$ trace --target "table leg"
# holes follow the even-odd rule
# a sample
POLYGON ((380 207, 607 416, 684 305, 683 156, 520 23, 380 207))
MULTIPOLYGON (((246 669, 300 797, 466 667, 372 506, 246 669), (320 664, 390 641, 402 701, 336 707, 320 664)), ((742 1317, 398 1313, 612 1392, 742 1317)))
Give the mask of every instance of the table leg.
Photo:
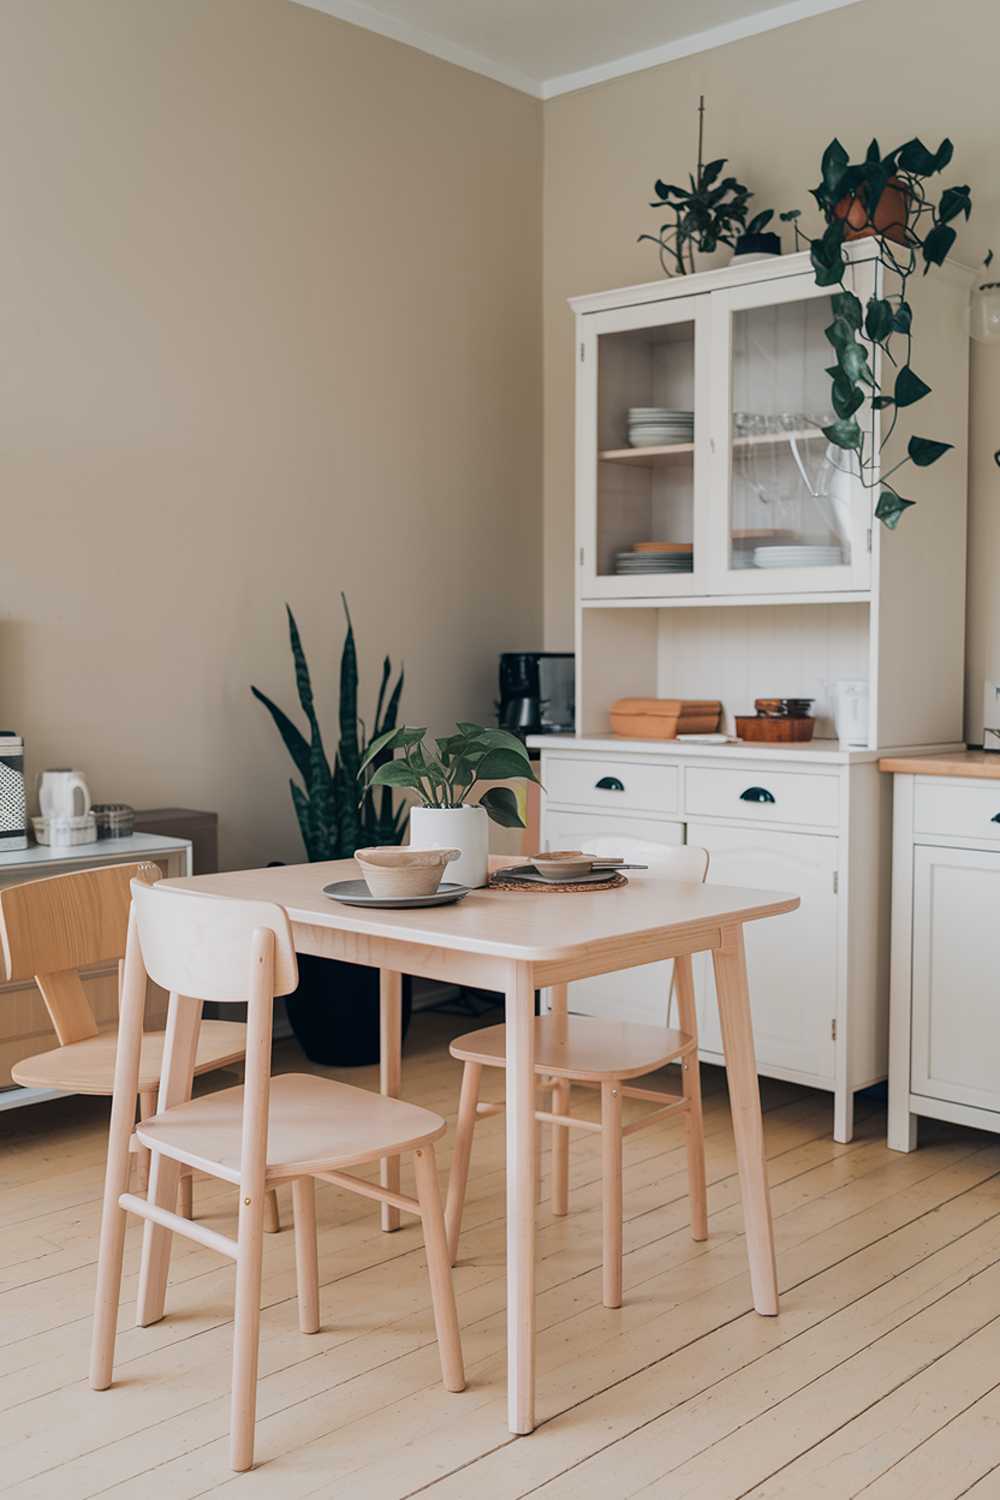
MULTIPOLYGON (((382 969, 380 973, 380 1090, 383 1095, 398 1098, 400 1091, 401 1073, 402 976, 399 972, 382 969)), ((400 1157, 383 1158, 380 1162, 380 1179, 382 1186, 398 1193, 400 1189, 400 1157)), ((380 1210, 382 1231, 390 1232, 400 1228, 400 1210, 387 1204, 382 1204, 380 1210)))
MULTIPOLYGON (((157 1112, 190 1099, 202 1012, 202 1001, 170 994, 157 1112)), ((163 1317, 172 1238, 172 1232, 147 1220, 144 1229, 137 1302, 137 1322, 139 1326, 148 1326, 163 1317)), ((181 1164, 152 1151, 147 1200, 172 1212, 176 1211, 181 1164)))
POLYGON ((535 1201, 534 998, 533 978, 529 965, 514 965, 506 990, 506 1146, 508 1427, 514 1434, 528 1434, 534 1429, 535 1201))
POLYGON ((723 930, 721 948, 712 953, 743 1207, 746 1239, 754 1304, 757 1313, 774 1316, 778 1311, 777 1277, 763 1131, 742 926, 723 930))

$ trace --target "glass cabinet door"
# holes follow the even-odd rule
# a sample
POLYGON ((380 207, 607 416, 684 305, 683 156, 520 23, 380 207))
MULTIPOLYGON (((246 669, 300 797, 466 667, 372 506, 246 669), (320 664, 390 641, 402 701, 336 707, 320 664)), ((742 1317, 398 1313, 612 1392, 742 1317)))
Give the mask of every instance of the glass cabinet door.
MULTIPOLYGON (((828 368, 836 358, 824 331, 833 320, 830 290, 817 288, 810 274, 713 293, 713 430, 716 512, 713 534, 712 592, 765 594, 864 590, 869 587, 873 495, 861 485, 856 455, 830 444, 821 431, 833 421, 828 368)), ((873 274, 864 263, 854 271, 861 281, 873 274)), ((857 419, 871 422, 871 412, 862 407, 857 419)), ((864 301, 868 293, 861 284, 855 288, 864 301)))
POLYGON ((708 476, 707 407, 708 297, 704 295, 671 297, 655 304, 588 315, 580 318, 577 424, 577 455, 581 588, 583 598, 662 598, 705 591, 707 532, 705 508, 695 502, 708 476))

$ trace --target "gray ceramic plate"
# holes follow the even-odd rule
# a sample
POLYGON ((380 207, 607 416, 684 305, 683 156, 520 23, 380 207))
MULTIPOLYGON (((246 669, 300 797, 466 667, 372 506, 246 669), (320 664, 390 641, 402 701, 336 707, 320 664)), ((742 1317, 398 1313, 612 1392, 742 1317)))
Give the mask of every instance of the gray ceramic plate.
POLYGON ((461 900, 468 892, 468 888, 460 884, 443 882, 435 893, 425 896, 384 898, 374 897, 363 879, 337 881, 323 888, 323 893, 345 904, 361 907, 386 908, 409 908, 426 907, 450 904, 461 900))

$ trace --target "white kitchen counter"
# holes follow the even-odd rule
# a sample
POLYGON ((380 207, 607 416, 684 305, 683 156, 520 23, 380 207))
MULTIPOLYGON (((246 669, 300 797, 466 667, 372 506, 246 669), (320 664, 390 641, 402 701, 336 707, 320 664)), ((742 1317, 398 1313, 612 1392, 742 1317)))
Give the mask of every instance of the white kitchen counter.
MULTIPOLYGON (((530 748, 553 751, 566 750, 613 752, 617 755, 645 755, 732 759, 736 761, 757 760, 799 762, 808 765, 849 765, 873 762, 887 756, 902 754, 906 746, 896 750, 843 749, 836 740, 814 740, 806 744, 740 743, 732 744, 687 743, 674 740, 641 740, 615 736, 537 735, 528 737, 527 743, 530 748)), ((920 748, 920 754, 928 756, 964 750, 964 746, 952 743, 920 748)))

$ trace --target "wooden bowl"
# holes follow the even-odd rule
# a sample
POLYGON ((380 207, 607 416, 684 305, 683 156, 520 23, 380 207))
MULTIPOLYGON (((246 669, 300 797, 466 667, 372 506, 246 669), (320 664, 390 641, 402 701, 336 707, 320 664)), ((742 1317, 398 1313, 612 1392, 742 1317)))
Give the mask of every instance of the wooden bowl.
POLYGON ((781 743, 804 743, 812 740, 816 721, 811 717, 768 717, 760 716, 736 716, 736 732, 739 739, 748 742, 781 743))
POLYGON ((354 856, 372 896, 388 898, 432 895, 437 891, 448 863, 459 858, 461 851, 455 848, 437 849, 416 849, 408 847, 386 846, 357 850, 354 856))

